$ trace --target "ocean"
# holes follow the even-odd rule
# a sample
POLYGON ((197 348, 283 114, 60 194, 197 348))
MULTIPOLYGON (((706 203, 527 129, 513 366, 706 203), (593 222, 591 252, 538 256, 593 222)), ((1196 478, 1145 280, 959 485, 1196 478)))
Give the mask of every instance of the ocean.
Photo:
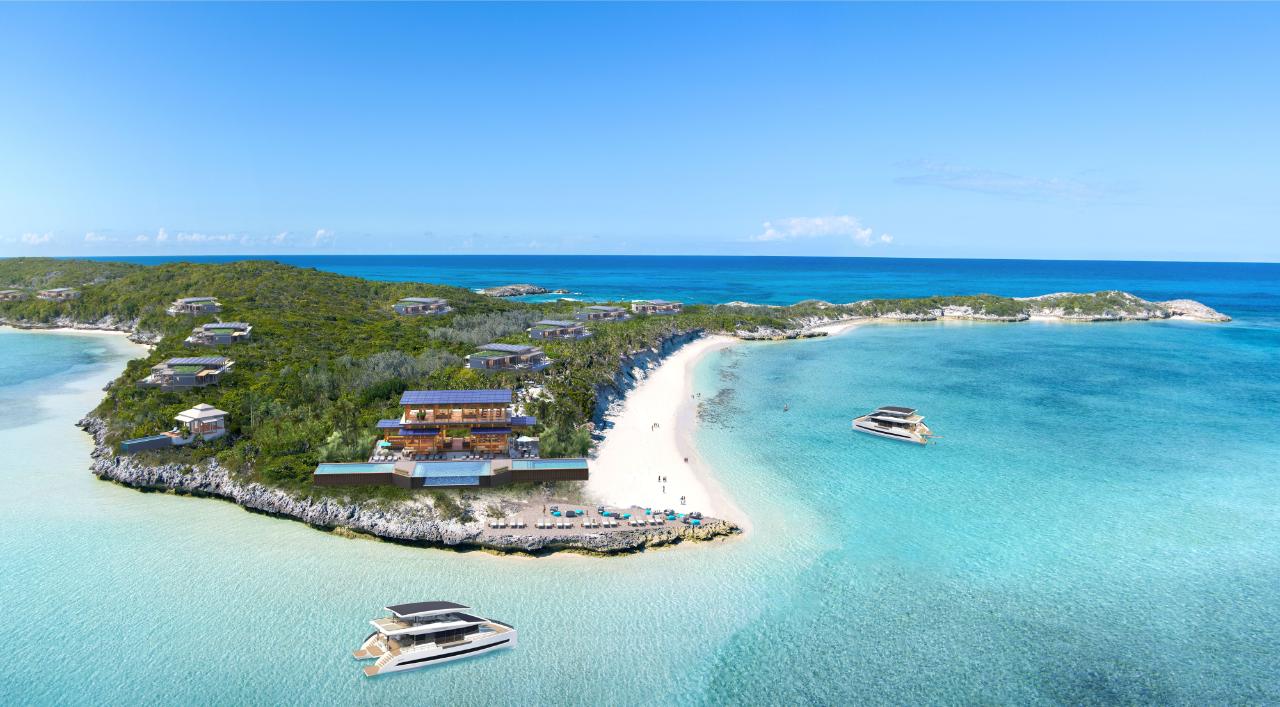
MULTIPOLYGON (((603 702, 799 704, 902 703, 1275 703, 1280 697, 1280 439, 1280 282, 1275 266, 1089 263, 988 266, 910 262, 886 276, 860 270, 894 266, 862 262, 808 278, 791 260, 716 280, 725 263, 696 258, 665 269, 662 282, 689 281, 676 293, 656 286, 650 259, 536 273, 506 261, 460 266, 469 276, 429 278, 469 286, 528 281, 609 297, 663 296, 691 301, 831 299, 981 291, 1013 294, 1120 287, 1156 299, 1189 295, 1236 317, 1232 323, 998 324, 872 324, 823 340, 739 344, 707 356, 694 371, 700 422, 694 443, 751 525, 745 537, 615 558, 519 558, 423 549, 339 537, 211 500, 141 493, 96 480, 86 471, 89 440, 71 426, 137 349, 116 337, 0 332, 0 597, 0 635, 12 648, 0 662, 0 693, 24 703, 267 703, 593 704, 603 702), (386 602, 452 598, 520 628, 518 649, 367 681, 350 655, 386 602), (917 406, 941 438, 922 448, 852 433, 849 418, 883 403, 917 406)), ((412 279, 404 272, 359 259, 331 270, 380 269, 389 279, 412 279)))

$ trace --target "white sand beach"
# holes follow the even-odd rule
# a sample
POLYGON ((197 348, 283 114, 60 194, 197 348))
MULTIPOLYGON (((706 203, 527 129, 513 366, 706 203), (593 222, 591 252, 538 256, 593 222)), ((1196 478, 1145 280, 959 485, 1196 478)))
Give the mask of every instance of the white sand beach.
POLYGON ((586 490, 588 496, 611 505, 698 510, 708 515, 738 522, 745 521, 699 459, 692 441, 692 431, 696 421, 696 406, 691 393, 693 368, 703 355, 738 341, 729 336, 707 336, 685 345, 670 356, 624 398, 620 411, 609 417, 612 423, 598 449, 586 490), (680 504, 680 496, 686 496, 685 506, 680 504), (667 478, 665 484, 659 481, 660 476, 667 478))
POLYGON ((821 332, 825 333, 829 336, 834 336, 842 334, 868 322, 869 320, 864 318, 836 321, 831 323, 810 327, 807 331, 814 332, 821 332))

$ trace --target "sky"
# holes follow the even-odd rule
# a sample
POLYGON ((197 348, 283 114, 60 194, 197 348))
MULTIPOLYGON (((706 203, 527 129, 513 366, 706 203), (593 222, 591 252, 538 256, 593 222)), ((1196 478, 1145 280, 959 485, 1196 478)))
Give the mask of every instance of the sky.
POLYGON ((694 254, 1280 261, 1280 5, 1268 4, 891 4, 518 4, 233 4, 0 4, 0 256, 327 253, 521 253, 694 254))

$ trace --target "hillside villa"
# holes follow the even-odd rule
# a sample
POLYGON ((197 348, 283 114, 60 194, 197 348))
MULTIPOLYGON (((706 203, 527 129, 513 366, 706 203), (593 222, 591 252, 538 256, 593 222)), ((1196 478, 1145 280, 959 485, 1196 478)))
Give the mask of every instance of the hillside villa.
POLYGON ((402 315, 436 315, 448 313, 453 310, 444 299, 432 297, 406 297, 395 303, 392 307, 396 313, 402 315))
POLYGON ((187 445, 197 441, 211 441, 227 435, 226 419, 227 413, 204 403, 200 403, 192 408, 182 411, 174 418, 179 424, 167 432, 147 437, 126 440, 120 443, 120 454, 129 454, 142 451, 187 445))
POLYGON ((519 482, 573 480, 586 480, 588 471, 587 459, 538 459, 536 439, 521 435, 537 423, 532 416, 516 415, 511 389, 407 391, 401 397, 402 416, 377 423, 382 435, 367 463, 320 463, 312 477, 316 485, 395 485, 404 488, 487 487, 519 482))
POLYGON ((171 358, 152 367, 150 375, 137 382, 138 387, 157 387, 164 391, 180 391, 207 386, 218 383, 224 375, 232 369, 234 362, 224 357, 192 357, 190 358, 171 358))
POLYGON ((185 297, 174 301, 166 311, 170 316, 185 315, 195 315, 214 314, 222 311, 220 303, 213 297, 185 297))
POLYGON ((574 314, 575 319, 585 321, 621 321, 629 319, 630 315, 627 310, 621 307, 604 305, 593 305, 578 311, 574 314))
POLYGON ((17 301, 25 299, 26 296, 24 291, 19 290, 10 289, 8 290, 0 290, 0 301, 17 301))
POLYGON ((679 313, 682 309, 682 303, 663 300, 659 299, 653 300, 636 300, 631 304, 632 311, 638 314, 674 314, 679 313))
POLYGON ((60 302, 74 299, 80 296, 79 291, 73 288, 65 287, 57 288, 41 290, 37 293, 37 298, 44 300, 60 302))
POLYGON ((487 372, 500 371, 541 371, 553 363, 540 348, 530 345, 492 343, 483 346, 477 351, 465 357, 466 367, 470 369, 487 372))
POLYGON ((591 334, 582 323, 575 321, 553 320, 543 320, 536 323, 529 331, 531 338, 542 340, 568 340, 588 338, 591 334))
POLYGON ((247 323, 239 322, 216 322, 204 324, 194 329, 191 334, 183 342, 188 345, 201 345, 205 346, 233 344, 249 340, 253 327, 247 323))

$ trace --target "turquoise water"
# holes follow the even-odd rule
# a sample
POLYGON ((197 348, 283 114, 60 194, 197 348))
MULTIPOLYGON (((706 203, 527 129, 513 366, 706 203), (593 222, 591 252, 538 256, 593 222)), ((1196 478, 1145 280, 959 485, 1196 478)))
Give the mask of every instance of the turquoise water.
POLYGON ((1234 323, 870 325, 828 340, 739 345, 708 356, 695 371, 703 421, 694 441, 752 527, 743 538, 617 558, 516 558, 420 549, 339 537, 211 500, 140 493, 96 480, 86 472, 88 440, 71 426, 138 349, 116 338, 0 332, 0 500, 0 639, 11 648, 0 661, 0 695, 21 703, 491 704, 706 703, 799 704, 989 702, 1193 704, 1280 700, 1280 400, 1280 328, 1269 307, 1278 287, 1256 283, 1220 298, 1243 303, 1234 323), (387 602, 455 599, 520 628, 520 647, 471 660, 366 681, 349 655, 387 602), (927 448, 850 432, 849 418, 885 403, 918 406, 941 439, 927 448))

